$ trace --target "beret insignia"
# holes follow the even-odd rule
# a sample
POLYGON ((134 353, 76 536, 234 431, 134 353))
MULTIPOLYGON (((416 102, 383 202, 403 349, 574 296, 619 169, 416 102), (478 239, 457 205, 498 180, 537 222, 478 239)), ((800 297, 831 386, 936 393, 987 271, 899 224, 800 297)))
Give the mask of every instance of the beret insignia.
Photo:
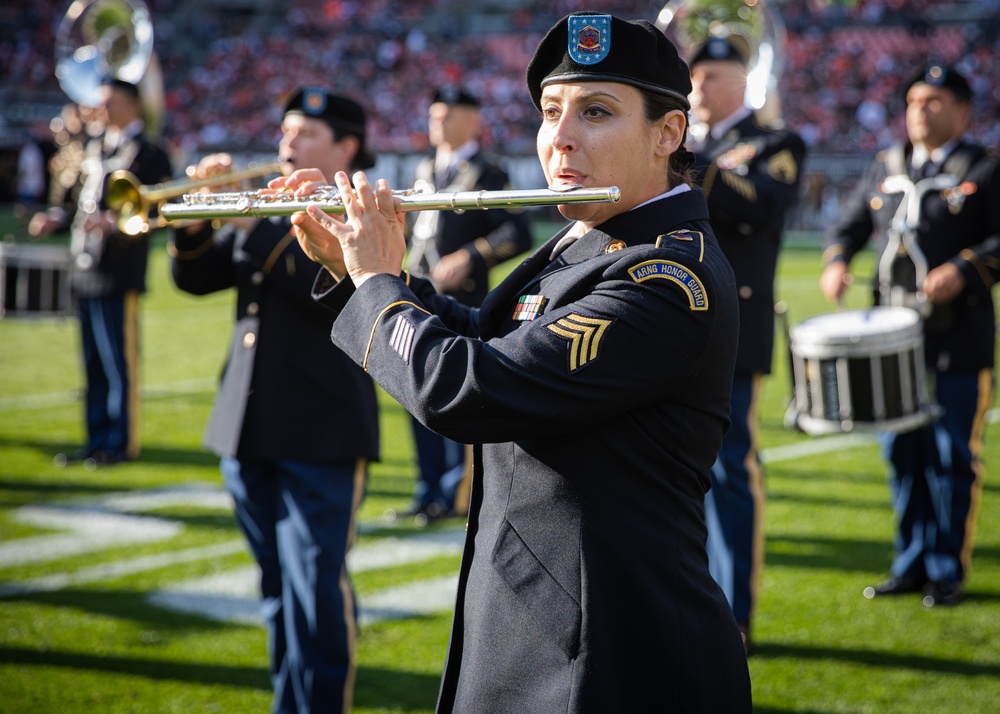
POLYGON ((600 62, 608 56, 610 48, 611 15, 574 15, 568 17, 568 53, 575 62, 586 65, 592 65, 600 62))
POLYGON ((609 327, 613 324, 614 320, 586 316, 572 313, 548 325, 547 329, 562 338, 568 341, 568 364, 569 372, 573 373, 580 369, 597 360, 604 335, 609 327))
POLYGON ((327 102, 327 97, 325 91, 318 89, 309 88, 304 90, 302 100, 303 112, 310 116, 322 115, 326 108, 327 102))
POLYGON ((655 279, 662 279, 670 281, 678 285, 687 295, 689 302, 689 306, 692 311, 706 311, 708 307, 708 298, 703 284, 700 279, 685 267, 673 261, 661 260, 651 260, 636 265, 629 269, 629 274, 635 282, 640 283, 655 279))

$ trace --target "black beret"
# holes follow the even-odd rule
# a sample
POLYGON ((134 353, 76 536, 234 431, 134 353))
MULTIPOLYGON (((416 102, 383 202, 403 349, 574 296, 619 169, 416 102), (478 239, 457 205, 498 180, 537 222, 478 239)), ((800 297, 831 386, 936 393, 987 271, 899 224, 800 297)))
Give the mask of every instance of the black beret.
POLYGON ((731 38, 721 37, 711 37, 699 47, 689 61, 689 65, 693 68, 696 64, 702 61, 733 61, 745 67, 749 64, 745 51, 731 38))
POLYGON ((550 83, 600 81, 624 83, 655 94, 675 97, 689 108, 687 96, 691 90, 689 69, 670 40, 650 22, 643 20, 626 21, 610 15, 587 12, 568 15, 555 24, 540 42, 528 66, 526 76, 529 92, 536 107, 540 109, 542 89, 550 83))
POLYGON ((480 107, 478 99, 466 90, 462 88, 453 86, 445 86, 437 90, 432 99, 432 103, 442 103, 453 106, 457 105, 473 107, 480 107))
POLYGON ((950 90, 960 101, 967 102, 972 101, 973 93, 970 85, 965 77, 952 67, 941 63, 930 63, 916 72, 905 85, 903 90, 904 98, 912 86, 922 83, 950 90))
POLYGON ((353 135, 359 139, 359 151, 354 160, 355 168, 366 169, 375 165, 375 158, 366 151, 366 115, 361 105, 349 98, 331 93, 324 89, 312 87, 303 87, 294 91, 285 104, 284 114, 299 114, 324 121, 335 130, 336 136, 353 135))

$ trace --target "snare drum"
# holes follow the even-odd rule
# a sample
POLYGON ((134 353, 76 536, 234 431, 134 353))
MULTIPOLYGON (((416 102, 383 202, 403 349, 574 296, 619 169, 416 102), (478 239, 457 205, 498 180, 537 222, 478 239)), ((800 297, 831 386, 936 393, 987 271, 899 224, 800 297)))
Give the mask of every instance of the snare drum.
POLYGON ((927 401, 922 329, 919 313, 904 307, 876 307, 868 310, 846 311, 810 318, 790 330, 790 348, 795 389, 795 422, 803 431, 814 436, 833 433, 859 431, 879 431, 900 432, 915 429, 929 421, 930 409, 927 401))
POLYGON ((28 245, 13 243, 0 243, 0 317, 61 317, 73 314, 70 286, 70 276, 73 263, 69 250, 60 246, 28 245))

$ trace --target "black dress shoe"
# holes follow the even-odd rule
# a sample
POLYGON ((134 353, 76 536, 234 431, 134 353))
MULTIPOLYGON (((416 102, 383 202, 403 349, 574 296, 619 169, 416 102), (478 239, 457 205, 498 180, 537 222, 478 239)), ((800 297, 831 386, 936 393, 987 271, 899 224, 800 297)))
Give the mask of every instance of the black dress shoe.
POLYGON ((94 451, 90 456, 83 461, 84 467, 88 470, 93 471, 100 467, 111 466, 128 460, 125 456, 108 450, 99 449, 94 451))
POLYGON ((954 606, 960 604, 964 599, 964 592, 961 583, 955 583, 948 581, 935 581, 927 584, 924 590, 923 605, 929 608, 940 606, 954 606))
POLYGON ((77 463, 84 462, 92 457, 95 452, 92 448, 82 447, 71 452, 65 453, 59 453, 54 456, 53 460, 56 466, 63 467, 71 463, 77 463))
POLYGON ((910 577, 904 577, 891 576, 873 586, 866 587, 863 592, 864 597, 871 600, 877 596, 896 595, 912 593, 921 591, 926 583, 910 577))

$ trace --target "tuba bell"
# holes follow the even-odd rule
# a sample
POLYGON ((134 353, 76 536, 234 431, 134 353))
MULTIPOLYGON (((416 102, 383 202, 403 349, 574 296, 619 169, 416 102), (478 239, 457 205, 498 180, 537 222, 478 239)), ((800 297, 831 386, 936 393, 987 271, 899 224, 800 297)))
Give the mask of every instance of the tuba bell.
POLYGON ((163 118, 164 98, 163 84, 158 61, 153 50, 153 27, 149 10, 142 0, 74 0, 62 19, 57 31, 55 50, 56 76, 64 92, 76 103, 88 107, 98 107, 102 100, 101 83, 108 78, 120 79, 138 86, 143 108, 143 116, 147 133, 155 137, 159 135, 163 118))
POLYGON ((766 122, 774 122, 780 119, 781 113, 777 84, 784 66, 785 50, 785 27, 780 15, 767 0, 670 0, 660 11, 654 24, 672 40, 682 56, 688 61, 700 47, 712 37, 721 37, 744 49, 749 61, 744 104, 766 122))

